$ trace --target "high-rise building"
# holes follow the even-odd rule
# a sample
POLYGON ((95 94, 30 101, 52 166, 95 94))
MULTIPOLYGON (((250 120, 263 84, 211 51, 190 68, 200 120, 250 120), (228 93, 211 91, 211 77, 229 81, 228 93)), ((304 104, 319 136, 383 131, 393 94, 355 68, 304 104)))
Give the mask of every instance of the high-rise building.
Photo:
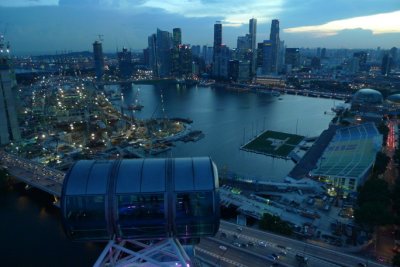
POLYGON ((157 40, 156 34, 153 34, 148 37, 148 50, 149 64, 149 68, 153 71, 153 75, 157 77, 158 77, 158 70, 157 53, 157 49, 156 38, 157 40))
POLYGON ((173 47, 178 46, 182 44, 182 36, 181 29, 179 28, 174 28, 173 31, 173 47))
POLYGON ((381 69, 382 76, 383 75, 387 76, 391 71, 392 65, 392 57, 387 53, 383 56, 382 60, 381 69))
POLYGON ((270 65, 271 63, 270 69, 271 73, 276 73, 278 72, 279 58, 280 45, 279 30, 279 20, 275 19, 273 19, 271 25, 270 37, 271 47, 271 58, 270 65))
POLYGON ((201 53, 201 49, 200 45, 192 45, 191 49, 192 51, 192 55, 196 57, 200 57, 201 53))
POLYGON ((132 58, 132 54, 127 48, 123 48, 122 51, 117 53, 119 68, 119 73, 122 78, 128 78, 132 75, 133 69, 132 58))
POLYGON ((353 58, 358 58, 359 66, 359 70, 362 71, 366 71, 368 70, 367 61, 368 57, 368 53, 364 51, 361 51, 353 53, 353 58))
POLYGON ((273 73, 273 61, 274 63, 272 56, 273 58, 273 43, 270 41, 272 40, 264 40, 263 44, 262 45, 262 74, 269 74, 273 73))
POLYGON ((159 78, 160 77, 166 77, 170 75, 171 74, 172 66, 171 54, 172 42, 172 37, 170 32, 157 29, 156 44, 157 70, 159 78))
POLYGON ((256 72, 257 58, 256 41, 257 23, 257 19, 253 18, 249 20, 249 37, 250 41, 252 58, 251 59, 251 69, 250 76, 255 76, 256 72))
POLYGON ((397 47, 392 47, 389 52, 392 59, 392 66, 393 68, 397 67, 398 63, 398 51, 397 47))
POLYGON ((286 48, 285 57, 285 63, 286 65, 290 65, 291 68, 299 68, 300 66, 300 49, 298 48, 286 48))
POLYGON ((229 47, 228 47, 225 45, 221 45, 220 58, 219 63, 220 69, 219 78, 227 79, 228 77, 228 67, 229 61, 231 56, 229 47))
POLYGON ((222 43, 222 26, 221 22, 217 21, 214 25, 214 37, 213 56, 213 76, 219 79, 222 75, 221 74, 221 63, 222 57, 221 53, 222 43))
POLYGON ((240 50, 250 50, 251 48, 251 41, 249 33, 244 36, 239 36, 237 39, 237 49, 240 50))
POLYGON ((104 74, 104 57, 102 47, 102 43, 99 41, 95 41, 93 44, 93 48, 94 62, 95 72, 97 79, 97 80, 101 80, 104 74))
POLYGON ((229 60, 228 65, 228 76, 229 80, 237 82, 239 75, 239 60, 229 60))
POLYGON ((182 76, 182 75, 185 76, 190 75, 192 72, 192 51, 189 45, 180 45, 179 48, 179 70, 178 74, 182 76))
POLYGON ((0 36, 0 145, 5 145, 12 141, 19 141, 21 137, 20 136, 20 131, 17 118, 16 97, 15 93, 16 91, 16 81, 14 72, 12 68, 10 58, 9 56, 10 50, 9 46, 4 44, 4 40, 3 36, 0 36))
POLYGON ((217 53, 219 53, 221 48, 222 42, 222 26, 221 22, 217 21, 214 25, 214 41, 213 45, 214 49, 214 55, 217 53))

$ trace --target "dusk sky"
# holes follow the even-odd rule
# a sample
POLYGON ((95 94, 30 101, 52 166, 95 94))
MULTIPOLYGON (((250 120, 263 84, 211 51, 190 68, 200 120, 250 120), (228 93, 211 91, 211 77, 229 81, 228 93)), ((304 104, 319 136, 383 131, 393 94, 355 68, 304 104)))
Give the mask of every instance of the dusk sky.
POLYGON ((144 49, 147 45, 147 37, 158 28, 172 32, 175 27, 182 28, 183 43, 213 46, 213 25, 218 19, 223 23, 223 42, 231 48, 235 48, 237 36, 242 36, 248 33, 248 20, 253 17, 258 20, 257 37, 258 42, 269 38, 271 20, 276 18, 280 20, 281 38, 288 47, 367 48, 375 48, 379 46, 385 49, 400 45, 400 0, 227 0, 0 0, 0 32, 5 34, 7 40, 11 42, 13 54, 46 53, 54 53, 61 50, 76 51, 92 50, 92 44, 99 34, 103 35, 104 51, 111 52, 124 46, 133 49, 144 49))

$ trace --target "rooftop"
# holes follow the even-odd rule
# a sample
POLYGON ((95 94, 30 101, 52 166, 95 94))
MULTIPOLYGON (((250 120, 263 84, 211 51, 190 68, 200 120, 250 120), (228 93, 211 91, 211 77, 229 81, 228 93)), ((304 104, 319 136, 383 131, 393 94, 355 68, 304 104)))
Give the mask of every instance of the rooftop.
POLYGON ((315 176, 343 177, 356 178, 362 177, 365 173, 371 167, 374 162, 377 151, 379 150, 382 142, 382 138, 378 131, 373 123, 367 123, 337 130, 334 137, 325 150, 317 165, 317 168, 310 173, 315 176))

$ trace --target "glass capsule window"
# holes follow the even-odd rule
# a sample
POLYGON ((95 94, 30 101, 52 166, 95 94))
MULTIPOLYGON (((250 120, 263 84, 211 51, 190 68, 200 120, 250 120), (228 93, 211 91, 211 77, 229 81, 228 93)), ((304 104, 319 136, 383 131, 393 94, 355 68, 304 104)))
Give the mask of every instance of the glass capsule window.
POLYGON ((166 223, 164 194, 131 194, 127 195, 118 195, 118 223, 121 235, 125 237, 156 236, 161 236, 166 233, 166 223))
POLYGON ((178 236, 197 236, 212 233, 214 230, 214 226, 215 214, 213 200, 213 192, 189 192, 187 193, 176 193, 176 202, 175 223, 176 231, 178 236))
POLYGON ((68 196, 66 204, 66 209, 68 212, 65 217, 66 217, 70 230, 71 236, 79 239, 108 238, 109 236, 107 229, 107 222, 105 212, 105 198, 103 195, 93 196, 88 195, 86 196, 68 196))

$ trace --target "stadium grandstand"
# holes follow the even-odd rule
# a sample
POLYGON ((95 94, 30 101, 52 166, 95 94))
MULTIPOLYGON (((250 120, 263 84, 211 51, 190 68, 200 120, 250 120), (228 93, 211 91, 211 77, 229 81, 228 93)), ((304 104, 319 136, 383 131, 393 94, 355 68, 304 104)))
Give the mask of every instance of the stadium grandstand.
POLYGON ((376 153, 381 149, 382 143, 382 136, 378 131, 374 123, 365 123, 359 125, 338 129, 327 147, 318 161, 315 169, 310 172, 310 175, 324 181, 337 189, 341 189, 345 194, 356 191, 358 186, 362 185, 369 174, 375 161, 376 153))

